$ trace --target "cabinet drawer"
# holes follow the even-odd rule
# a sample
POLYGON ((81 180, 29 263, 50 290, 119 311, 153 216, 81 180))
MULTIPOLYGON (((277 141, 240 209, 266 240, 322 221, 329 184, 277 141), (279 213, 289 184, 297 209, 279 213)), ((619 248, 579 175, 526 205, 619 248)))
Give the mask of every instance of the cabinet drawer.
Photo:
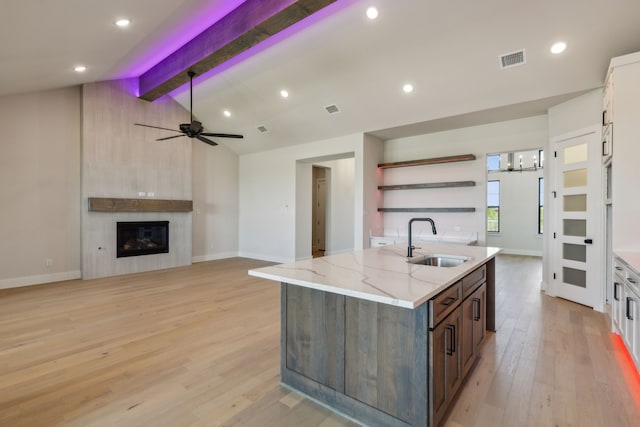
POLYGON ((477 286, 486 281, 486 265, 484 265, 465 276, 462 280, 463 295, 463 299, 470 295, 474 291, 477 286))
POLYGON ((462 281, 459 281, 441 293, 431 300, 429 300, 429 328, 433 328, 459 305, 462 300, 462 281))

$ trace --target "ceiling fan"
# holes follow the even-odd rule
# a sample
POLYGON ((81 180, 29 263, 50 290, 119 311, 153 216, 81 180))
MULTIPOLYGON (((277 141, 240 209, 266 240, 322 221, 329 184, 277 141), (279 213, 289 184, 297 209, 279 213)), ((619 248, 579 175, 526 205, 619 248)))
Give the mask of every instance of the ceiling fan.
POLYGON ((179 130, 137 123, 134 123, 134 125, 171 131, 180 133, 180 135, 174 135, 167 137, 156 139, 156 141, 166 140, 184 136, 188 136, 190 138, 194 138, 213 146, 219 145, 208 137, 239 138, 243 138, 243 135, 236 134, 216 133, 203 132, 204 130, 201 122, 193 119, 192 107, 193 95, 192 87, 194 74, 196 73, 191 70, 187 73, 190 79, 190 111, 191 119, 190 123, 184 123, 179 125, 179 130))

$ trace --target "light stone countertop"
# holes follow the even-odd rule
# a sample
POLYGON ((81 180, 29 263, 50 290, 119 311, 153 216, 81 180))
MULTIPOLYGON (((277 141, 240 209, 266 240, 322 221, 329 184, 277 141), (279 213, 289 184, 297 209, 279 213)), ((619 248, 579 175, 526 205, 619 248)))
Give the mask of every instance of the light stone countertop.
POLYGON ((406 255, 407 249, 406 244, 392 245, 278 265, 251 270, 248 275, 363 299, 412 309, 419 306, 496 255, 501 249, 492 247, 421 243, 414 251, 415 258, 433 255, 449 255, 470 257, 471 259, 458 266, 452 267, 435 267, 408 263, 406 255))
POLYGON ((634 251, 614 251, 614 255, 616 255, 622 259, 636 274, 640 275, 640 252, 634 251))

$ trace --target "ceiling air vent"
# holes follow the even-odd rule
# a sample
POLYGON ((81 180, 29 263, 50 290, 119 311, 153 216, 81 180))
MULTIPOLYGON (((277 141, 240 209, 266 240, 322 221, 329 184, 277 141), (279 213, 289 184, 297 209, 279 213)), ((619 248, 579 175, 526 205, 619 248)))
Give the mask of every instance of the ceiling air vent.
POLYGON ((340 109, 334 104, 323 107, 330 114, 336 114, 340 112, 340 109))
POLYGON ((257 130, 261 133, 267 133, 268 131, 268 129, 263 125, 261 125, 257 127, 257 130))
POLYGON ((524 64, 525 62, 525 53, 524 49, 522 50, 502 55, 500 57, 501 68, 504 69, 524 64))

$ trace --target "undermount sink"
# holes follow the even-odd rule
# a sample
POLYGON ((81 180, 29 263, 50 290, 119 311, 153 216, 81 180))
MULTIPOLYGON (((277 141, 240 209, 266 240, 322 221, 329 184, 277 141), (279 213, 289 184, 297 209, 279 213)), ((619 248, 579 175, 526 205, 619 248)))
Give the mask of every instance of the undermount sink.
POLYGON ((462 264, 470 259, 469 257, 450 255, 432 255, 430 256, 422 257, 408 260, 409 263, 415 264, 432 266, 441 267, 452 267, 457 266, 462 264))

